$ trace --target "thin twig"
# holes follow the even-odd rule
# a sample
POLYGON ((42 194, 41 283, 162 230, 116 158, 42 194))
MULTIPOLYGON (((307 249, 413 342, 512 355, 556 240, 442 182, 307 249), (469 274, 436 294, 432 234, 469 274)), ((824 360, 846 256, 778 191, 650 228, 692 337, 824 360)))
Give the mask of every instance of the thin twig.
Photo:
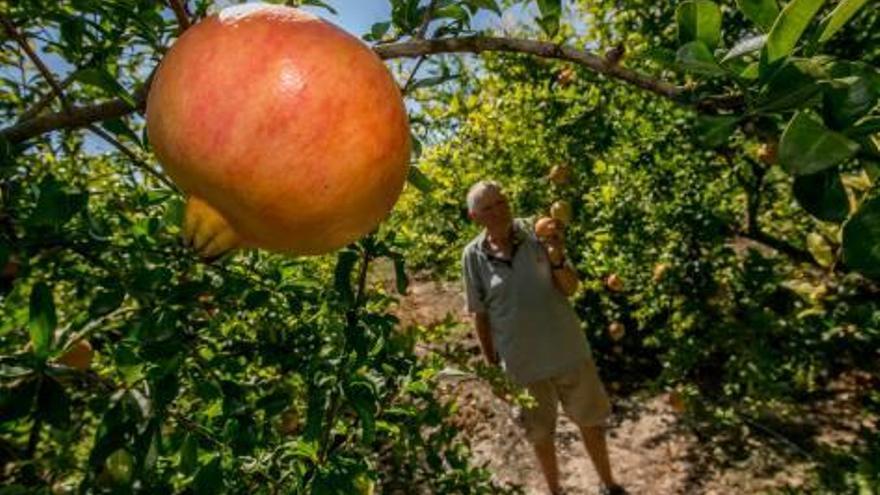
POLYGON ((414 67, 408 77, 406 82, 401 90, 402 94, 406 95, 410 89, 412 83, 414 82, 415 76, 422 64, 426 58, 425 56, 421 56, 417 61, 414 67))
POLYGON ((88 129, 115 147, 133 161, 136 165, 173 190, 180 193, 180 189, 164 175, 139 158, 135 153, 108 133, 96 125, 89 125, 88 129))

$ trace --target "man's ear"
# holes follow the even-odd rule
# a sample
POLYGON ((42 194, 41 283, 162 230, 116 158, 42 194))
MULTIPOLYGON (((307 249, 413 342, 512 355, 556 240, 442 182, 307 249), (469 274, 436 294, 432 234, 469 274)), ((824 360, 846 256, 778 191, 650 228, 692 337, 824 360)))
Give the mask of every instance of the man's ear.
POLYGON ((472 211, 468 210, 467 214, 469 219, 472 220, 476 219, 475 218, 474 213, 472 211))

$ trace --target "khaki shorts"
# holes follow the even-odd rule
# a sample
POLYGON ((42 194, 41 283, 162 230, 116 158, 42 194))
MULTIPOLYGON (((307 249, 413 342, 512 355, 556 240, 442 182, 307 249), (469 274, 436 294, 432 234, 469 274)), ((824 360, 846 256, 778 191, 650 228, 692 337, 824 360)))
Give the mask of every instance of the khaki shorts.
POLYGON ((515 414, 518 423, 524 428, 527 439, 534 443, 552 440, 555 434, 559 402, 564 412, 577 426, 601 426, 609 416, 611 411, 610 401, 598 374, 594 359, 590 356, 582 365, 556 376, 526 385, 527 390, 536 399, 537 405, 532 408, 519 408, 515 414))

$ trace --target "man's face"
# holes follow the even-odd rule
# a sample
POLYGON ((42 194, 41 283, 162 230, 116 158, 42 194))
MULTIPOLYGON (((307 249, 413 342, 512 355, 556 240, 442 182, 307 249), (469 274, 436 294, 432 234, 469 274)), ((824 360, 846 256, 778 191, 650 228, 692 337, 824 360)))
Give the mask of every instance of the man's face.
POLYGON ((471 213, 474 221, 478 224, 491 230, 498 230, 508 227, 512 222, 512 215, 509 204, 503 193, 494 189, 488 189, 476 203, 471 213))

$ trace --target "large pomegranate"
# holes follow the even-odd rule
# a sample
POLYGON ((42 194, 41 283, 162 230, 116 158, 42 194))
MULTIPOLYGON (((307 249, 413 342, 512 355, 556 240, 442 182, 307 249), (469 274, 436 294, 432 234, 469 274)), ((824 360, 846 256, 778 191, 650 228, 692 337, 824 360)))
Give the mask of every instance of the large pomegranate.
POLYGON ((410 139, 407 116, 399 89, 383 62, 360 40, 326 21, 295 8, 264 4, 246 4, 229 7, 189 28, 170 49, 156 72, 147 100, 147 132, 158 159, 171 178, 190 196, 183 235, 205 256, 214 256, 236 246, 255 247, 293 254, 321 254, 342 247, 372 230, 390 212, 402 189, 408 170, 410 139))

